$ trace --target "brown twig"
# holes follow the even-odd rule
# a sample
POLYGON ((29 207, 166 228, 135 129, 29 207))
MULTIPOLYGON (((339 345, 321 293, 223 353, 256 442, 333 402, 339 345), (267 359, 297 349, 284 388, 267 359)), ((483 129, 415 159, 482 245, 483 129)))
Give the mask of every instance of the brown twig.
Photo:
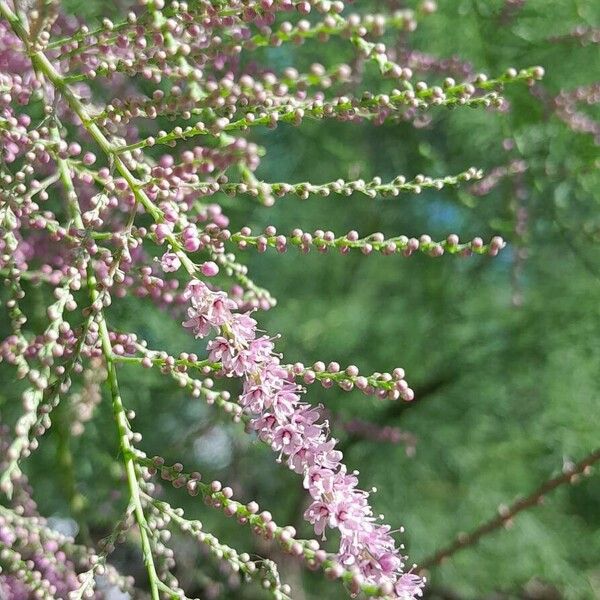
POLYGON ((592 465, 600 460, 600 447, 576 464, 571 466, 560 475, 545 482, 527 497, 516 500, 511 506, 500 506, 497 516, 484 523, 469 533, 460 533, 451 544, 421 561, 420 566, 421 571, 442 563, 446 558, 467 547, 476 544, 481 537, 501 527, 511 520, 520 512, 541 503, 545 495, 565 483, 572 483, 574 478, 579 474, 586 473, 592 465))

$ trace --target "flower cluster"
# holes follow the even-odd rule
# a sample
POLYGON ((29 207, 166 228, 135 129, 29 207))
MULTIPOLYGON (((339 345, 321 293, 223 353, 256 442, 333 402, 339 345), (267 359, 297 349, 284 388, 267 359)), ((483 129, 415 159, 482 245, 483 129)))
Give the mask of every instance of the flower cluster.
MULTIPOLYGON (((35 513, 24 517, 19 509, 12 509, 0 506, 0 594, 10 600, 28 600, 33 597, 50 600, 56 598, 83 598, 78 593, 89 572, 96 571, 105 576, 107 589, 131 591, 132 587, 131 578, 123 577, 111 565, 104 565, 102 556, 84 546, 76 544, 72 537, 66 536, 51 528, 46 521, 35 513)), ((99 598, 104 596, 92 595, 86 596, 99 598)))
POLYGON ((250 426, 278 455, 278 461, 285 461, 289 468, 300 474, 312 500, 304 515, 319 536, 331 527, 340 532, 339 563, 348 568, 356 568, 365 581, 379 585, 387 596, 393 594, 400 598, 413 598, 421 595, 424 580, 403 571, 403 558, 387 525, 377 523, 368 500, 370 494, 358 488, 357 472, 349 472, 342 460, 342 453, 336 449, 336 441, 329 436, 327 421, 321 423, 318 409, 301 400, 301 390, 274 353, 273 338, 257 335, 257 322, 247 313, 237 312, 237 305, 223 293, 213 291, 201 280, 193 280, 188 286, 190 305, 184 326, 190 328, 196 337, 205 337, 213 330, 220 334, 208 342, 209 358, 222 364, 226 375, 243 378, 243 391, 238 401, 250 418, 250 426))
POLYGON ((365 256, 375 252, 387 255, 398 253, 408 257, 417 252, 424 253, 433 257, 439 257, 447 253, 468 256, 474 253, 496 256, 505 244, 501 236, 494 236, 487 245, 479 236, 467 243, 461 243, 457 234, 450 234, 446 240, 434 241, 428 234, 423 234, 419 238, 403 236, 386 239, 382 233, 377 232, 361 238, 355 229, 342 236, 337 236, 330 231, 317 230, 312 234, 297 228, 288 236, 278 234, 274 226, 268 226, 264 235, 252 236, 250 228, 246 227, 232 235, 228 230, 223 231, 213 230, 213 235, 228 241, 236 242, 241 251, 253 246, 260 252, 264 252, 268 247, 274 248, 280 253, 286 252, 289 246, 296 246, 302 253, 308 253, 312 246, 322 253, 335 248, 342 254, 347 254, 353 250, 360 250, 365 256))

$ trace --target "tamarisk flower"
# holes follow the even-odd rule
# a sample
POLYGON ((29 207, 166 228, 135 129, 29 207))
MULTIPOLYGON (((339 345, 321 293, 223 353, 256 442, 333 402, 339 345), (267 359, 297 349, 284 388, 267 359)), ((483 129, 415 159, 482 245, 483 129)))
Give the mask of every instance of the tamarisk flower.
POLYGON ((391 534, 391 526, 377 523, 369 502, 369 493, 358 488, 357 472, 350 472, 342 462, 343 455, 336 447, 336 440, 329 436, 327 420, 320 422, 320 410, 301 400, 302 388, 296 385, 289 370, 282 367, 274 351, 274 341, 266 336, 257 336, 257 322, 247 313, 237 312, 237 304, 223 292, 210 290, 202 281, 192 280, 187 289, 190 305, 184 326, 191 329, 196 337, 204 337, 214 330, 219 334, 208 343, 209 359, 221 362, 226 376, 243 378, 243 390, 238 401, 250 419, 249 425, 278 455, 278 461, 285 461, 289 468, 300 474, 312 500, 304 515, 318 535, 324 535, 327 529, 336 529, 340 532, 339 562, 346 568, 353 569, 362 580, 379 585, 385 594, 407 599, 420 596, 424 580, 410 573, 403 573, 404 559, 391 534))
POLYGON ((162 256, 161 261, 161 266, 164 272, 170 272, 177 271, 181 265, 180 261, 176 254, 172 252, 167 252, 162 256))
MULTIPOLYGON (((103 574, 110 585, 114 585, 125 591, 130 591, 132 587, 132 579, 119 574, 112 565, 104 563, 102 555, 87 547, 75 543, 73 539, 49 527, 44 518, 38 515, 23 516, 18 508, 13 510, 0 505, 0 590, 0 598, 8 600, 27 600, 35 598, 51 600, 56 598, 65 599, 82 598, 78 593, 83 577, 82 571, 88 569, 103 574)), ((85 597, 99 599, 109 597, 99 591, 89 593, 85 597)))

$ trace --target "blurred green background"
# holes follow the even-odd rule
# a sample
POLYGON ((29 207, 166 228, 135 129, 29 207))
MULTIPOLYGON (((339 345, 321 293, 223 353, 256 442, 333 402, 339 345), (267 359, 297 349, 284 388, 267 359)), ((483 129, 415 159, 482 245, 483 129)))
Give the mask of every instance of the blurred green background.
MULTIPOLYGON (((424 18, 415 32, 386 35, 388 47, 415 49, 440 58, 457 57, 493 77, 509 67, 544 66, 547 75, 534 94, 523 84, 506 89, 509 111, 433 109, 419 127, 408 121, 380 126, 306 121, 300 129, 284 125, 273 131, 254 131, 250 137, 268 150, 256 175, 266 181, 325 182, 333 179, 455 174, 473 165, 486 171, 523 160, 528 169, 503 179, 488 195, 476 196, 466 187, 386 199, 361 196, 279 200, 272 209, 260 206, 247 197, 219 198, 234 227, 276 225, 280 231, 326 229, 417 236, 426 232, 437 240, 456 232, 463 239, 501 234, 509 243, 498 258, 347 256, 290 253, 242 256, 254 280, 279 299, 276 308, 258 315, 261 328, 283 334, 278 346, 288 362, 324 360, 357 365, 365 373, 403 367, 417 398, 409 405, 366 398, 361 394, 310 386, 307 397, 335 413, 333 432, 340 438, 350 467, 360 469, 363 488, 378 487, 373 506, 394 526, 404 525, 407 552, 415 563, 495 513, 499 504, 511 501, 594 449, 600 438, 600 149, 592 135, 573 132, 555 115, 553 101, 557 93, 600 80, 600 45, 550 40, 583 25, 600 29, 600 4, 592 0, 530 0, 524 1, 440 0, 437 13, 424 18), (347 435, 339 424, 356 417, 411 432, 417 438, 416 453, 408 457, 402 444, 379 443, 347 435)), ((597 475, 558 490, 541 506, 520 515, 510 529, 498 531, 431 571, 427 598, 600 599, 600 479, 597 475)), ((158 373, 123 366, 120 377, 125 404, 137 412, 136 428, 144 434, 142 449, 229 483, 243 500, 254 499, 272 512, 278 523, 292 523, 308 536, 301 516, 307 500, 297 477, 275 463, 272 452, 158 373)), ((82 515, 95 539, 107 534, 125 503, 110 405, 103 401, 83 435, 72 441, 77 487, 87 502, 82 515)), ((138 333, 157 349, 198 351, 202 348, 150 302, 126 298, 108 311, 114 328, 138 333)), ((41 442, 41 450, 25 464, 43 515, 71 517, 65 473, 54 468, 60 436, 53 428, 41 442)), ((226 574, 182 540, 172 544, 181 561, 177 575, 193 596, 207 587, 207 577, 220 583, 218 598, 262 598, 258 587, 228 588, 226 574)), ((304 71, 314 60, 326 65, 353 60, 351 44, 339 40, 260 51, 255 58, 278 72, 289 65, 304 71)), ((280 560, 275 548, 259 544, 250 534, 182 493, 169 494, 174 505, 182 505, 224 542, 246 551, 280 560)), ((298 599, 341 598, 345 592, 283 559, 282 575, 298 599)), ((10 370, 1 364, 0 410, 5 421, 14 421, 19 389, 10 370)), ((119 548, 113 560, 126 571, 141 574, 141 559, 133 542, 119 548)), ((118 7, 72 0, 65 6, 92 21, 118 7)), ((350 8, 362 13, 417 3, 360 2, 350 8)), ((357 91, 378 86, 376 73, 368 65, 357 91)), ((416 79, 439 83, 444 74, 417 72, 416 79)), ((598 105, 577 108, 599 120, 598 105)))

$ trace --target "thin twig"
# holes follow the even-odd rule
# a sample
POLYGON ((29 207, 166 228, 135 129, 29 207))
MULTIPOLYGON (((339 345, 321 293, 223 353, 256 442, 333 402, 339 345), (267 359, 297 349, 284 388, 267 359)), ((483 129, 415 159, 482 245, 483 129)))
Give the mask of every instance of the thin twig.
POLYGON ((474 545, 484 536, 500 528, 510 521, 519 513, 542 502, 545 495, 564 484, 571 483, 577 475, 587 473, 592 465, 600 460, 600 447, 576 464, 571 466, 560 475, 546 481, 527 497, 518 499, 510 506, 500 506, 498 515, 484 523, 469 533, 460 533, 453 542, 420 562, 421 571, 440 564, 447 558, 467 547, 474 545))

